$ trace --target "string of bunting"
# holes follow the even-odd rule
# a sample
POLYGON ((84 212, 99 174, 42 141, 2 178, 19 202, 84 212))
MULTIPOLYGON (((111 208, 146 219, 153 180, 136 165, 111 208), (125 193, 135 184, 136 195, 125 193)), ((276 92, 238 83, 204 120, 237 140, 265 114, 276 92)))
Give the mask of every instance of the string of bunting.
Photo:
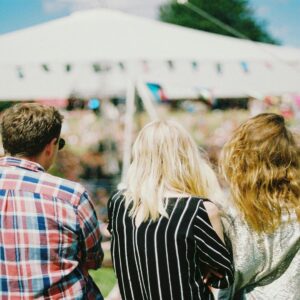
MULTIPOLYGON (((114 65, 107 63, 92 63, 91 66, 91 70, 95 73, 110 72, 114 65)), ((151 69, 151 65, 146 59, 141 62, 141 68, 144 73, 148 73, 151 69)), ((245 61, 242 61, 238 63, 245 74, 250 73, 250 68, 249 63, 245 61)), ((214 64, 216 73, 222 75, 224 72, 224 64, 218 62, 214 64)), ((17 66, 16 69, 17 77, 22 80, 25 76, 24 68, 21 66, 17 66)), ((167 59, 166 64, 167 68, 171 71, 176 71, 176 62, 167 59)), ((192 70, 197 71, 201 70, 201 63, 195 61, 191 61, 190 64, 192 70)), ((115 64, 119 69, 120 71, 125 72, 128 68, 124 62, 119 62, 115 64)), ((66 73, 71 73, 75 67, 70 63, 64 65, 64 69, 66 73)), ((42 64, 41 67, 42 70, 47 73, 52 73, 51 67, 47 64, 42 64)), ((262 64, 268 69, 271 70, 275 67, 271 63, 266 61, 262 64)))

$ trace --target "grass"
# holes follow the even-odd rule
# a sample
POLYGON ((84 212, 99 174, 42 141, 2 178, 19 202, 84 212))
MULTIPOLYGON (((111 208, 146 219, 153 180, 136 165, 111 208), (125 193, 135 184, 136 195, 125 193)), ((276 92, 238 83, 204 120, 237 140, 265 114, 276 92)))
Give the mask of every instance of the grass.
POLYGON ((101 268, 101 269, 94 271, 90 271, 90 274, 99 288, 104 297, 106 297, 112 289, 114 286, 116 282, 116 278, 114 272, 112 268, 101 268))

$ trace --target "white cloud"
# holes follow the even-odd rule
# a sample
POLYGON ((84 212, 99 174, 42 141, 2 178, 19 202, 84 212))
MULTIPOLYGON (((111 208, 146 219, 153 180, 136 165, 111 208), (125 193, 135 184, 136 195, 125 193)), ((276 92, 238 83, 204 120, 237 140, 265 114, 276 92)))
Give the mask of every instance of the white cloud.
POLYGON ((47 12, 55 12, 64 10, 71 11, 93 8, 104 6, 105 2, 106 1, 96 0, 44 0, 43 3, 44 10, 47 12))
POLYGON ((266 6, 258 6, 256 9, 256 14, 260 17, 265 17, 270 15, 270 7, 266 6))
POLYGON ((275 27, 271 27, 270 30, 272 34, 280 39, 283 44, 283 45, 287 45, 300 48, 300 42, 298 37, 299 35, 297 29, 295 32, 295 28, 287 26, 283 25, 285 26, 275 27))
POLYGON ((43 6, 45 11, 49 13, 64 11, 70 12, 87 9, 92 9, 100 7, 105 8, 113 9, 117 9, 131 13, 149 17, 153 17, 153 18, 157 16, 158 7, 164 3, 168 0, 149 0, 145 1, 137 0, 43 0, 43 6))
POLYGON ((283 38, 287 36, 291 33, 290 30, 291 29, 287 26, 283 26, 277 27, 272 26, 270 29, 271 33, 280 38, 283 38))

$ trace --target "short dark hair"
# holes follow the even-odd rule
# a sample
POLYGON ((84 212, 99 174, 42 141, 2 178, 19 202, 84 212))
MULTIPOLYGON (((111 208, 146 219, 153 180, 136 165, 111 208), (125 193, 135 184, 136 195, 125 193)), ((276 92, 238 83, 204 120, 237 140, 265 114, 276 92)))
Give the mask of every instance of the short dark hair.
POLYGON ((47 144, 54 138, 59 138, 61 130, 63 117, 56 108, 35 103, 21 103, 13 106, 8 109, 3 113, 1 121, 1 130, 3 147, 5 152, 6 153, 13 156, 17 155, 30 157, 40 154, 47 144))

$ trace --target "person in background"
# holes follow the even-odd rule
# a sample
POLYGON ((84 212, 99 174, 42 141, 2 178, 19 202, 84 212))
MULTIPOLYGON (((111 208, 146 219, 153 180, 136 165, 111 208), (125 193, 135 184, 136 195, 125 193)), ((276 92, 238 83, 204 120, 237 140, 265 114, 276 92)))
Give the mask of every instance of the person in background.
POLYGON ((161 299, 166 300, 183 299, 214 299, 209 286, 220 288, 228 287, 233 281, 233 270, 231 256, 224 243, 221 225, 217 207, 212 202, 220 187, 214 173, 208 164, 201 156, 196 144, 189 134, 178 124, 172 121, 154 121, 145 126, 139 134, 133 147, 133 159, 128 174, 126 190, 119 191, 112 196, 108 203, 109 230, 112 235, 111 251, 122 299, 161 299), (207 273, 211 274, 209 278, 205 277, 207 273))
POLYGON ((99 290, 89 275, 88 270, 100 268, 103 257, 99 224, 91 200, 85 190, 80 184, 50 175, 46 172, 54 161, 58 151, 64 147, 64 141, 60 136, 63 118, 55 108, 32 103, 15 105, 4 112, 1 121, 1 132, 5 157, 0 159, 0 279, 1 299, 103 299, 99 290))
POLYGON ((243 123, 234 133, 232 137, 225 145, 221 153, 220 168, 230 188, 232 202, 225 207, 225 215, 223 219, 226 235, 231 240, 235 267, 235 281, 231 289, 219 292, 219 299, 293 300, 299 299, 300 289, 300 205, 300 149, 292 134, 286 126, 284 118, 279 115, 271 113, 265 113, 256 116, 243 123))

